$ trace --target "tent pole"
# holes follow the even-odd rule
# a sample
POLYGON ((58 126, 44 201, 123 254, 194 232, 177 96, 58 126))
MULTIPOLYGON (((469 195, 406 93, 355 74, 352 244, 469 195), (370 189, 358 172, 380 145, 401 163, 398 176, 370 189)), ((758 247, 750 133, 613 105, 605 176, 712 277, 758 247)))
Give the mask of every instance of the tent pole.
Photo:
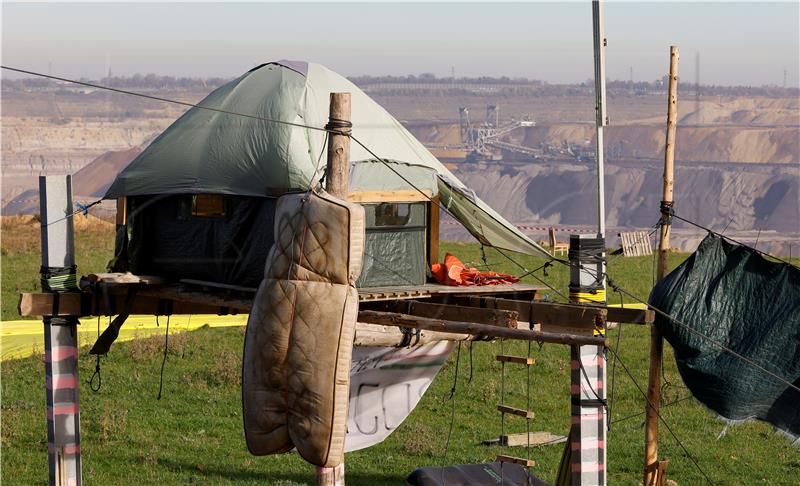
MULTIPOLYGON (((325 128, 336 131, 328 133, 326 185, 326 190, 329 194, 345 200, 349 191, 350 147, 351 119, 351 93, 330 93, 329 121, 325 128)), ((315 482, 317 486, 345 486, 344 461, 335 467, 316 467, 315 482)))
MULTIPOLYGON (((679 52, 677 46, 670 46, 670 61, 667 126, 663 180, 663 189, 661 207, 662 220, 661 218, 657 274, 658 281, 663 279, 667 272, 667 259, 670 246, 671 210, 673 199, 673 184, 675 143, 677 120, 677 91, 679 52)), ((658 461, 658 436, 659 420, 658 413, 660 402, 660 379, 663 351, 663 337, 656 325, 651 325, 651 343, 646 412, 645 460, 644 483, 647 486, 663 484, 666 461, 658 461)))

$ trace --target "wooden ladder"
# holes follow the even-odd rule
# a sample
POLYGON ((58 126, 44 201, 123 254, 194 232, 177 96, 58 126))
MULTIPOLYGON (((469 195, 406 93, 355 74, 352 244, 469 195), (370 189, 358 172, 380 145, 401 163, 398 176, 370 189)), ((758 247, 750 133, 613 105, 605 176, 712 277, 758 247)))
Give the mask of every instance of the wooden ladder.
MULTIPOLYGON (((501 435, 499 439, 499 445, 509 445, 509 435, 505 435, 505 415, 508 414, 525 418, 527 425, 527 435, 530 439, 530 422, 535 416, 534 411, 509 406, 504 403, 505 397, 505 367, 506 363, 526 365, 528 374, 528 386, 527 390, 528 400, 530 404, 530 380, 531 366, 535 365, 535 360, 529 356, 516 356, 503 354, 498 354, 495 359, 501 363, 502 382, 501 389, 501 403, 497 404, 497 409, 501 414, 501 435)), ((525 459, 499 453, 496 457, 496 461, 503 463, 511 463, 521 465, 528 468, 533 467, 537 464, 529 458, 525 459)), ((501 340, 501 353, 504 353, 501 340)), ((528 448, 528 455, 530 455, 530 448, 528 448)), ((530 342, 529 344, 529 354, 530 356, 530 342)))

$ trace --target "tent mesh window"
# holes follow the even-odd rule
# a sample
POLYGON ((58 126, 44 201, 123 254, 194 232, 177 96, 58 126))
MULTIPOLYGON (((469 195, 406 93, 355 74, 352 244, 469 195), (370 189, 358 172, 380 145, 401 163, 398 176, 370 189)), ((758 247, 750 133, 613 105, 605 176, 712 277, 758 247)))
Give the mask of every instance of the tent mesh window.
POLYGON ((426 236, 427 204, 423 202, 408 203, 400 202, 364 204, 366 219, 365 250, 363 268, 356 285, 360 288, 387 286, 420 285, 425 284, 427 271, 427 249, 426 236))

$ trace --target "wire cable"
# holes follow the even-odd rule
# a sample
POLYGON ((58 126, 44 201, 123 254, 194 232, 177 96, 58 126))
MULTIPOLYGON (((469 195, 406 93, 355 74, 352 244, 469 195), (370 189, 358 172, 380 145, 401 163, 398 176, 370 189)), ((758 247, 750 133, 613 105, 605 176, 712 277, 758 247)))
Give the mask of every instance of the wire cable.
MULTIPOLYGON (((735 357, 748 364, 754 368, 770 376, 796 391, 800 392, 800 388, 789 381, 785 378, 771 371, 749 358, 729 348, 678 319, 642 300, 618 285, 613 284, 616 289, 648 307, 658 314, 681 326, 688 331, 717 347, 721 350, 735 357)), ((612 280, 607 274, 606 276, 611 285, 612 280)))
POLYGON ((135 96, 156 101, 173 104, 225 114, 244 117, 261 121, 325 132, 332 132, 339 133, 339 131, 276 119, 247 114, 216 108, 201 105, 137 92, 66 78, 46 74, 3 65, 0 65, 0 68, 19 73, 80 85, 97 89, 105 90, 127 95, 135 96))
MULTIPOLYGON (((744 247, 748 248, 762 255, 773 259, 798 269, 800 269, 800 266, 776 256, 758 249, 733 238, 725 235, 692 221, 678 215, 673 212, 672 216, 677 219, 725 239, 744 247)), ((759 230, 759 236, 760 234, 760 228, 759 230)))
POLYGON ((613 348, 607 348, 614 354, 615 359, 619 361, 620 365, 624 370, 640 393, 644 398, 649 407, 653 409, 665 427, 697 469, 709 484, 715 484, 702 468, 697 461, 689 452, 683 443, 678 437, 656 407, 651 403, 646 393, 639 384, 623 361, 619 357, 615 349, 613 348))

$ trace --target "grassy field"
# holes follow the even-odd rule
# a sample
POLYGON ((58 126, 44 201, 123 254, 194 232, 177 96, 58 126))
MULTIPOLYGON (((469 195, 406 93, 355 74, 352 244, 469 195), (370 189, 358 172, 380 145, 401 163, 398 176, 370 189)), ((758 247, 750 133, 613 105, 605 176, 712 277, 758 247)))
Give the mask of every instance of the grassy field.
MULTIPOLYGON (((85 383, 81 387, 83 472, 86 484, 311 484, 314 469, 294 454, 254 458, 247 451, 242 433, 240 374, 243 329, 205 329, 170 337, 162 400, 156 400, 164 338, 149 338, 116 344, 102 362, 103 387, 94 394, 85 383)), ((499 353, 499 343, 479 342, 471 350, 463 344, 457 378, 455 352, 409 419, 381 445, 346 455, 347 479, 350 485, 401 484, 408 473, 420 466, 489 461, 503 449, 479 444, 500 434, 500 417, 493 407, 499 400, 500 370, 493 357, 499 353), (452 440, 446 457, 444 451, 452 415, 452 440), (453 400, 448 399, 455 380, 457 390, 453 400)), ((724 424, 692 398, 682 384, 668 346, 665 355, 665 403, 682 400, 663 409, 663 415, 714 484, 800 484, 800 452, 762 423, 748 423, 732 427, 719 439, 724 424)), ((2 362, 2 484, 46 485, 47 468, 43 356, 2 362)), ((609 436, 608 464, 610 484, 640 484, 643 449, 643 399, 629 377, 617 365, 611 414, 614 421, 609 436)), ((536 416, 533 429, 566 435, 569 421, 569 358, 566 346, 534 345, 532 401, 536 416)), ((2 246, 2 318, 14 320, 17 293, 38 288, 38 225, 34 222, 3 223, 2 246)), ((111 255, 112 228, 97 222, 78 226, 76 238, 79 271, 100 270, 111 255)), ((640 385, 646 386, 649 333, 646 328, 631 325, 609 332, 614 344, 622 331, 617 351, 640 385)), ((645 299, 653 280, 652 258, 611 258, 608 271, 618 283, 645 299)), ((682 485, 702 484, 704 480, 674 440, 661 428, 661 456, 670 460, 668 477, 682 485)), ((550 446, 532 450, 538 476, 553 481, 563 446, 550 446)), ((509 404, 524 407, 526 394, 524 370, 509 365, 507 379, 509 404)), ((467 262, 481 263, 477 246, 450 243, 444 247, 467 262)), ((545 278, 554 287, 565 290, 568 278, 565 267, 555 266, 545 278)), ((519 274, 520 270, 491 251, 486 258, 496 269, 519 274)), ((80 359, 82 381, 88 380, 94 370, 94 359, 84 352, 80 359)), ((507 427, 513 432, 525 432, 525 421, 508 418, 507 427)), ((506 344, 514 354, 527 352, 525 343, 506 344)), ((535 258, 518 257, 528 269, 539 265, 535 258)), ((675 265, 686 255, 673 255, 670 264, 675 265)), ((612 381, 613 360, 609 362, 609 387, 612 381)), ((611 291, 609 301, 618 302, 619 297, 611 291)), ((524 447, 511 453, 525 456, 524 447)))

